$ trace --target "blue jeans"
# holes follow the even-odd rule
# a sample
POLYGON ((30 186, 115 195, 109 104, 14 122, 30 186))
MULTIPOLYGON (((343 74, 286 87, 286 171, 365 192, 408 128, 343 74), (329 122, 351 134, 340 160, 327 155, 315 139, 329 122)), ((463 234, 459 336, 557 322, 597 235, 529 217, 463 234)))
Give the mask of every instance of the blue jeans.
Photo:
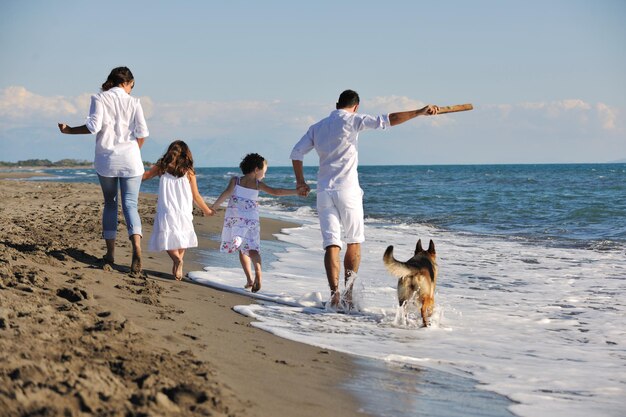
POLYGON ((139 191, 142 180, 142 176, 131 177, 127 178, 119 177, 105 177, 98 175, 104 198, 104 205, 102 222, 103 224, 103 230, 102 237, 107 240, 116 238, 118 222, 118 183, 121 196, 123 213, 125 218, 129 237, 135 234, 142 236, 142 229, 140 217, 138 211, 138 201, 139 191))

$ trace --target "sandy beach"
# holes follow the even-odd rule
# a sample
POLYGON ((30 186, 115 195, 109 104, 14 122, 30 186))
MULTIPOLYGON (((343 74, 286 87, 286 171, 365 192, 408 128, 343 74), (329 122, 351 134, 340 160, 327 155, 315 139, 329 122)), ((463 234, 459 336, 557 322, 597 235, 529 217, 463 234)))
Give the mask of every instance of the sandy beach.
MULTIPOLYGON (((356 399, 338 386, 354 376, 354 357, 281 339, 250 326, 250 320, 232 311, 233 305, 250 303, 248 299, 201 286, 188 281, 176 282, 171 274, 171 262, 166 253, 150 253, 145 250, 155 210, 156 195, 141 195, 140 208, 144 229, 144 277, 129 277, 130 248, 121 214, 115 265, 112 270, 104 270, 98 262, 104 251, 104 242, 100 239, 101 191, 97 185, 44 182, 30 182, 2 179, 0 183, 0 389, 0 416, 61 416, 96 415, 156 416, 183 415, 223 416, 346 416, 361 415, 356 399)), ((201 218, 199 211, 194 219, 202 250, 215 250, 217 243, 202 237, 221 231, 222 215, 201 218)), ((264 219, 262 228, 264 240, 290 225, 276 220, 264 219)), ((203 269, 190 249, 185 258, 185 272, 203 269)))

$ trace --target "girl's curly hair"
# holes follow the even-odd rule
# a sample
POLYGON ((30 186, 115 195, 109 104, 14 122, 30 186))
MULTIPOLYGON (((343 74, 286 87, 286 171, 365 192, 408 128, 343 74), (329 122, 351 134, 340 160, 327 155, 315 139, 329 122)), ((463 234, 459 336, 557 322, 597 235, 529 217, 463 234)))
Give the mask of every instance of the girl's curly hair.
POLYGON ((245 175, 256 170, 254 168, 263 169, 265 160, 262 156, 256 153, 250 153, 245 156, 241 162, 239 166, 243 174, 245 175))
POLYGON ((156 163, 161 174, 168 173, 178 178, 182 177, 187 174, 188 171, 194 172, 193 165, 193 158, 190 150, 188 146, 184 141, 176 140, 170 144, 166 152, 156 163))

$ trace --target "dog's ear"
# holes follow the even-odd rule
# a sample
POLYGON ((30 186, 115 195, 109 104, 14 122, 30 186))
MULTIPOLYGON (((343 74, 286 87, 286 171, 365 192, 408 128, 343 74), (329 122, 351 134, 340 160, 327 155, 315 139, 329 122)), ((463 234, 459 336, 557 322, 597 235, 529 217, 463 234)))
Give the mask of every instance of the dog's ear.
POLYGON ((415 254, 417 254, 423 251, 422 245, 421 243, 421 239, 419 239, 416 245, 415 252, 415 254))
POLYGON ((435 245, 432 239, 431 239, 429 244, 428 253, 432 254, 436 254, 435 245))

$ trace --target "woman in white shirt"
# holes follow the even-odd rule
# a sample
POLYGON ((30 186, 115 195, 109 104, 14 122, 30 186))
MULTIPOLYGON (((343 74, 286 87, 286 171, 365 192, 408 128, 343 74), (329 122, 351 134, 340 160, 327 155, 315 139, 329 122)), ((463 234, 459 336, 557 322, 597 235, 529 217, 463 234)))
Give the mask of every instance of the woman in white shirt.
POLYGON ((67 134, 96 134, 96 141, 94 166, 99 178, 104 197, 103 224, 102 235, 106 242, 107 251, 103 258, 105 265, 114 263, 115 242, 118 223, 118 187, 121 192, 122 207, 126 221, 128 233, 133 247, 131 274, 141 274, 141 246, 142 228, 137 206, 139 190, 144 169, 140 149, 145 139, 149 134, 142 107, 138 98, 129 96, 135 84, 132 72, 126 67, 113 68, 104 84, 100 93, 92 96, 89 116, 85 125, 72 127, 62 123, 58 124, 60 131, 67 134))

